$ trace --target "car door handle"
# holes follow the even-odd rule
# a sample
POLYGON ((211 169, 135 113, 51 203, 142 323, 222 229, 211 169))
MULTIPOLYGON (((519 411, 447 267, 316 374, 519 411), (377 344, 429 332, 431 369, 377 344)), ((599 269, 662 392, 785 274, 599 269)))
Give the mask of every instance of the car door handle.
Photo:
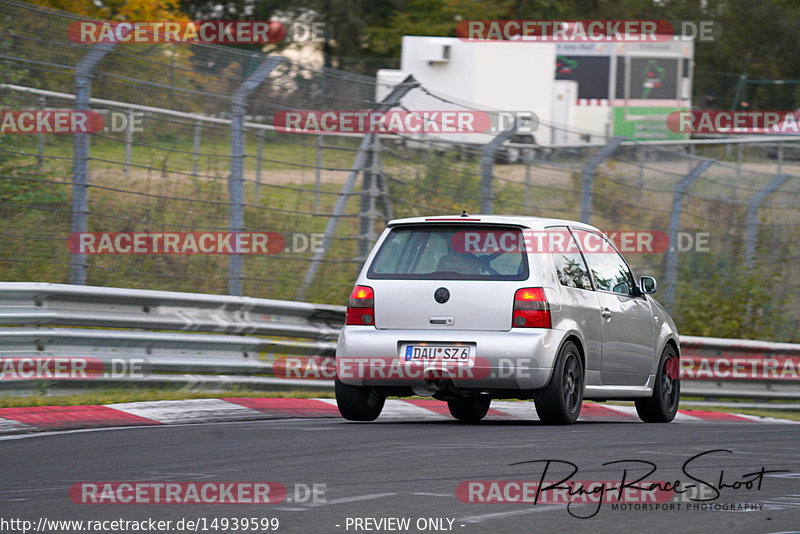
POLYGON ((601 314, 604 318, 609 319, 610 319, 612 314, 608 308, 604 308, 601 314))

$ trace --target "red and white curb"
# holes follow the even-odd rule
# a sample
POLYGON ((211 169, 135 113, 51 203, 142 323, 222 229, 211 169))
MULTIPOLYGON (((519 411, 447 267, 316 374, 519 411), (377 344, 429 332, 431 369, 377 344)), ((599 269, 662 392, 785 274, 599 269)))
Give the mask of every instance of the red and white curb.
MULTIPOLYGON (((125 426, 160 425, 265 419, 308 418, 340 418, 335 399, 253 398, 227 398, 219 399, 138 402, 104 405, 0 408, 0 435, 42 431, 125 426)), ((388 399, 378 421, 428 421, 452 419, 445 403, 431 399, 388 399)), ((799 423, 791 420, 730 413, 698 410, 680 410, 675 419, 677 423, 729 422, 734 423, 799 423)), ((610 405, 594 403, 584 403, 579 421, 636 422, 640 420, 633 406, 610 405)), ((485 420, 538 420, 533 402, 494 401, 485 420)))

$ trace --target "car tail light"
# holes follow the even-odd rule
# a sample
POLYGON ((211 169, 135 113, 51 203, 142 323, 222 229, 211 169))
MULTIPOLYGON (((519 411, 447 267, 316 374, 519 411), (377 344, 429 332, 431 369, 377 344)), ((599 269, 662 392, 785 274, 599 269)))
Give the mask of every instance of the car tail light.
POLYGON ((551 317, 549 304, 542 288, 521 288, 516 291, 514 298, 514 303, 512 321, 512 327, 539 328, 551 328, 551 317))
POLYGON ((374 325, 374 295, 372 287, 356 285, 351 293, 346 314, 346 325, 374 325))

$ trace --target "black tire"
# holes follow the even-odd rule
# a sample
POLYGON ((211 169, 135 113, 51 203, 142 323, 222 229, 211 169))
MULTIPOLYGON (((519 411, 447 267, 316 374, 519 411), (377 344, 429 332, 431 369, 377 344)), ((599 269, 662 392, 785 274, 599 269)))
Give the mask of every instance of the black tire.
POLYGON ((679 364, 676 351, 671 345, 667 345, 662 353, 652 397, 635 401, 636 410, 641 420, 650 423, 667 423, 673 420, 678 410, 680 393, 679 364))
POLYGON ((353 421, 373 421, 379 416, 385 403, 385 397, 377 394, 370 388, 348 385, 337 379, 335 381, 335 392, 337 404, 340 413, 345 419, 353 421))
POLYGON ((449 410, 453 417, 461 421, 469 421, 473 422, 478 421, 484 418, 488 412, 491 402, 491 398, 482 396, 468 398, 462 397, 458 397, 447 401, 449 410))
POLYGON ((544 423, 550 425, 562 425, 574 423, 578 418, 582 404, 584 384, 582 367, 579 350, 574 342, 569 341, 564 344, 559 352, 550 382, 544 389, 535 392, 534 399, 538 417, 544 423))

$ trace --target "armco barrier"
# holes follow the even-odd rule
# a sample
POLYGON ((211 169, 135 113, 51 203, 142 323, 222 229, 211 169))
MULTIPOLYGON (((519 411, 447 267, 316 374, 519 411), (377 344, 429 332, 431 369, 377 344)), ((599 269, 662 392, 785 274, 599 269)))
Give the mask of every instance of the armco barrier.
POLYGON ((800 399, 800 344, 779 343, 767 341, 681 336, 681 391, 684 396, 778 399, 800 399))
MULTIPOLYGON (((90 369, 85 375, 92 383, 113 382, 183 383, 222 386, 234 384, 287 389, 302 387, 332 387, 332 380, 292 379, 272 377, 276 358, 284 365, 287 357, 315 361, 335 356, 335 340, 344 321, 345 307, 244 297, 40 283, 0 283, 0 357, 4 362, 28 359, 62 361, 79 360, 90 369)), ((800 344, 685 336, 681 337, 681 360, 682 394, 692 396, 779 399, 800 399, 800 344)), ((13 375, 20 367, 0 368, 0 386, 7 387, 44 378, 60 381, 76 379, 58 372, 50 378, 45 367, 33 376, 13 375)))
MULTIPOLYGON (((36 360, 81 358, 104 365, 107 372, 90 373, 92 381, 176 383, 269 386, 279 380, 271 377, 273 359, 282 356, 334 356, 336 340, 346 310, 342 307, 243 297, 40 283, 0 283, 0 354, 5 360, 36 356, 36 360), (137 367, 133 371, 124 369, 129 365, 137 367)), ((3 374, 2 385, 8 387, 46 375, 47 369, 33 378, 14 376, 13 372, 3 374)), ((279 384, 288 388, 316 385, 330 388, 329 380, 321 383, 280 380, 279 384)), ((62 374, 68 381, 76 378, 62 374)))

